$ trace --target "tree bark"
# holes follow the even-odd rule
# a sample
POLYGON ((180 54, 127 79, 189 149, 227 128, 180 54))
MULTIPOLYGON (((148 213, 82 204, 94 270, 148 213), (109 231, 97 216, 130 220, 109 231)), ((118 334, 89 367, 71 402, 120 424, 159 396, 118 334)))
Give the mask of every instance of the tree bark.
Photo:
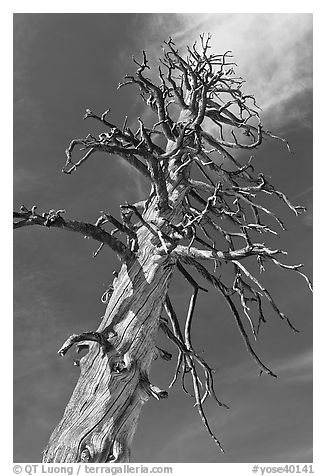
MULTIPOLYGON (((130 449, 142 406, 151 395, 158 399, 167 397, 167 392, 163 392, 149 382, 149 372, 152 361, 156 354, 155 339, 158 329, 161 313, 175 262, 173 255, 157 253, 161 246, 159 237, 142 225, 137 233, 139 249, 136 259, 123 263, 119 274, 113 283, 114 289, 102 321, 97 331, 106 337, 108 343, 107 349, 95 342, 87 342, 90 351, 80 360, 81 374, 61 421, 55 429, 44 452, 43 462, 51 463, 58 462, 128 462, 130 458, 130 449)), ((171 223, 177 223, 182 197, 187 185, 185 180, 176 181, 178 177, 173 175, 173 160, 169 172, 169 183, 168 187, 171 207, 165 215, 171 223)), ((163 227, 165 223, 158 211, 158 201, 155 197, 144 217, 148 223, 155 222, 157 229, 163 227)))

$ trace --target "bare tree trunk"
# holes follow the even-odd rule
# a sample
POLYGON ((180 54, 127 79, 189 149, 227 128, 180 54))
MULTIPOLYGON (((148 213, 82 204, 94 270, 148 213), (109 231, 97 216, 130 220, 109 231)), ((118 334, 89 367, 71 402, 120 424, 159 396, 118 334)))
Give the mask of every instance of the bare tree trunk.
MULTIPOLYGON (((150 395, 158 399, 167 398, 167 392, 162 391, 149 382, 149 372, 152 361, 157 352, 155 345, 155 337, 158 330, 162 307, 167 291, 175 262, 169 254, 157 255, 159 238, 154 236, 150 230, 143 226, 138 231, 139 250, 137 259, 123 264, 119 274, 114 283, 114 290, 101 323, 97 331, 107 338, 109 345, 107 349, 97 343, 90 343, 88 353, 80 361, 81 374, 79 380, 65 411, 62 419, 54 431, 44 452, 43 462, 71 462, 88 461, 100 463, 107 462, 129 462, 131 445, 142 406, 150 395)), ((170 222, 176 222, 180 201, 185 185, 180 182, 178 187, 173 187, 171 178, 170 187, 174 205, 166 215, 170 222)), ((147 223, 162 221, 157 212, 157 200, 154 199, 145 216, 147 223)))

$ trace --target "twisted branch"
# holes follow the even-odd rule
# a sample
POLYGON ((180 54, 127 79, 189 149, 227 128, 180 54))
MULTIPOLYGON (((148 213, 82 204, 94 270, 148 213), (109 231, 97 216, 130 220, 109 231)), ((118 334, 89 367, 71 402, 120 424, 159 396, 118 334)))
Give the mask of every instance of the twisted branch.
POLYGON ((109 246, 112 250, 116 252, 121 259, 125 261, 133 259, 134 255, 123 243, 113 236, 105 231, 99 226, 91 225, 93 224, 72 220, 64 220, 61 215, 65 210, 51 210, 48 212, 40 215, 35 212, 36 207, 35 206, 30 210, 26 209, 26 207, 22 206, 20 211, 13 213, 13 219, 19 219, 20 221, 14 223, 14 229, 23 227, 36 225, 43 226, 50 228, 56 228, 79 233, 109 246))

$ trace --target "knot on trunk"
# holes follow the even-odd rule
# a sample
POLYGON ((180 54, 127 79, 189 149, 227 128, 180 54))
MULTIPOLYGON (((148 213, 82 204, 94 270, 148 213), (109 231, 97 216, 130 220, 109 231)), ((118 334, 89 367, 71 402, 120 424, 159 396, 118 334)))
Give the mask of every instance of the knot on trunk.
POLYGON ((139 384, 140 388, 148 395, 155 398, 155 399, 159 400, 168 398, 168 392, 164 390, 162 390, 156 386, 150 383, 149 379, 148 379, 147 375, 143 374, 142 373, 140 377, 139 384))

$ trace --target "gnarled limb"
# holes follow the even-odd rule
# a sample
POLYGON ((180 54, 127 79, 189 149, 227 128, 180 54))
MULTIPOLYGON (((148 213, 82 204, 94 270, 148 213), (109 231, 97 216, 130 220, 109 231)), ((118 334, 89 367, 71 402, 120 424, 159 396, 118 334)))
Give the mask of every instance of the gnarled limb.
POLYGON ((19 219, 20 221, 14 223, 14 229, 23 227, 36 225, 76 232, 107 245, 114 251, 115 251, 122 260, 131 260, 135 255, 119 240, 105 231, 99 226, 91 225, 93 224, 72 220, 66 220, 61 217, 62 210, 51 210, 47 213, 40 215, 35 212, 36 206, 29 210, 25 207, 21 207, 21 211, 13 213, 13 219, 19 219))
POLYGON ((199 285, 186 270, 181 264, 182 263, 178 262, 177 266, 179 270, 191 285, 194 289, 193 294, 190 300, 186 321, 185 328, 185 344, 188 350, 193 350, 191 339, 191 327, 193 315, 196 303, 198 293, 199 289, 207 292, 207 290, 199 285))
POLYGON ((203 265, 192 258, 186 258, 188 259, 183 259, 184 263, 192 266, 207 280, 216 288, 218 289, 226 301, 231 310, 233 315, 235 319, 241 335, 245 343, 247 349, 249 353, 253 358, 256 362, 260 368, 262 372, 265 372, 274 377, 276 376, 260 359, 256 353, 253 349, 248 336, 243 325, 240 315, 237 308, 232 300, 231 295, 234 291, 229 289, 218 279, 210 273, 207 270, 203 265))
POLYGON ((248 246, 231 251, 208 250, 198 249, 193 247, 189 248, 186 246, 180 245, 176 246, 174 250, 171 253, 173 256, 183 258, 191 258, 203 260, 218 260, 231 261, 237 259, 243 259, 252 256, 256 256, 269 257, 280 254, 287 254, 283 250, 275 249, 277 250, 272 250, 268 248, 263 244, 259 243, 255 243, 250 246, 248 246))
POLYGON ((58 351, 59 356, 64 356, 73 345, 80 342, 91 341, 97 342, 102 348, 105 353, 112 348, 108 340, 102 333, 96 332, 84 332, 80 334, 74 334, 69 337, 64 343, 58 351))
POLYGON ((65 165, 62 169, 62 172, 66 174, 70 174, 76 170, 83 163, 96 151, 117 155, 121 157, 130 165, 147 178, 151 178, 146 165, 135 156, 140 152, 137 148, 131 148, 125 147, 125 144, 115 138, 114 133, 108 134, 103 133, 97 138, 89 134, 85 139, 76 139, 72 140, 69 146, 66 150, 66 157, 67 157, 65 165), (83 150, 85 149, 89 151, 80 159, 76 163, 72 162, 72 152, 77 145, 81 145, 83 150))
POLYGON ((175 335, 164 321, 161 321, 161 327, 171 341, 175 343, 179 349, 187 365, 189 366, 192 377, 195 401, 195 405, 206 429, 211 437, 223 454, 224 450, 219 441, 211 429, 203 408, 203 403, 208 393, 211 393, 219 405, 228 408, 226 405, 221 403, 217 398, 212 385, 211 370, 203 360, 198 358, 198 357, 193 351, 188 349, 183 342, 179 340, 177 336, 175 335), (196 361, 205 366, 206 372, 206 391, 203 397, 201 396, 200 389, 200 383, 195 364, 196 361))

